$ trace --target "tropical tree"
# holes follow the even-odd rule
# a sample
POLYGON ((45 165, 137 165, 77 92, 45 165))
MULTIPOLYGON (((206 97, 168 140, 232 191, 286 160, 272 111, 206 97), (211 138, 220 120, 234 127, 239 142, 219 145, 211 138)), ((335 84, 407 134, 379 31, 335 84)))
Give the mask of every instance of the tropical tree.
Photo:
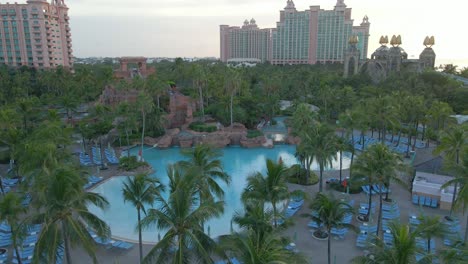
POLYGON ((72 262, 70 251, 73 246, 80 245, 93 260, 93 263, 97 263, 94 246, 94 242, 87 229, 95 230, 100 237, 108 237, 110 234, 110 230, 107 224, 88 210, 88 206, 92 205, 105 210, 108 204, 107 200, 99 194, 84 191, 83 186, 86 182, 78 173, 78 171, 74 168, 65 165, 56 168, 52 170, 49 176, 39 178, 37 185, 40 191, 44 193, 40 201, 43 206, 39 213, 33 219, 44 223, 36 244, 34 258, 37 262, 42 256, 46 257, 48 263, 55 263, 57 256, 57 250, 63 246, 67 263, 71 264, 72 262))
POLYGON ((380 144, 375 144, 369 147, 359 156, 354 164, 354 170, 353 181, 360 181, 367 182, 370 188, 369 201, 369 209, 365 220, 369 220, 370 210, 372 202, 372 186, 377 185, 380 190, 379 193, 379 207, 377 227, 377 234, 379 234, 383 202, 383 190, 386 185, 388 189, 390 181, 395 181, 400 184, 404 185, 404 182, 397 176, 397 169, 401 167, 401 157, 397 154, 389 149, 386 145, 379 143, 380 144))
POLYGON ((422 253, 416 244, 416 239, 417 233, 411 232, 408 225, 402 225, 393 221, 389 225, 389 230, 392 237, 391 240, 392 246, 387 246, 383 239, 378 237, 374 237, 374 241, 370 242, 368 247, 369 253, 367 256, 361 256, 353 258, 352 263, 357 264, 412 264, 419 263, 416 259, 416 253, 422 253))
POLYGON ((204 263, 212 263, 210 253, 215 248, 216 244, 203 230, 202 224, 212 218, 220 216, 223 211, 223 201, 214 201, 210 200, 200 203, 198 190, 195 186, 198 179, 195 174, 185 173, 181 169, 173 165, 168 167, 169 187, 170 194, 167 199, 157 195, 156 201, 157 207, 153 209, 149 209, 147 215, 141 222, 143 229, 154 225, 159 230, 166 232, 161 240, 150 251, 143 260, 143 263, 175 263, 180 264, 201 261, 204 263))
POLYGON ((299 135, 303 132, 314 126, 317 121, 317 116, 316 112, 311 111, 310 106, 304 103, 302 103, 297 106, 295 111, 292 117, 292 123, 293 133, 295 133, 295 135, 299 135))
POLYGON ((323 172, 326 167, 331 165, 334 159, 336 161, 337 149, 337 144, 336 146, 337 137, 331 127, 326 124, 322 123, 317 123, 306 131, 302 132, 300 136, 302 141, 301 144, 305 144, 307 147, 307 153, 303 154, 315 159, 319 166, 319 192, 322 192, 323 188, 323 172))
POLYGON ((317 214, 309 214, 313 221, 319 222, 326 232, 328 240, 328 246, 327 250, 328 256, 328 264, 332 263, 331 262, 331 232, 332 228, 350 228, 354 230, 356 229, 353 225, 342 222, 347 214, 354 214, 353 208, 347 203, 330 195, 327 195, 319 192, 313 201, 310 207, 317 214))
POLYGON ((163 189, 164 187, 157 178, 150 177, 147 173, 138 174, 133 177, 128 177, 126 181, 123 184, 122 193, 124 198, 124 202, 130 202, 137 210, 137 214, 138 222, 137 226, 139 237, 139 242, 140 264, 143 258, 141 224, 140 226, 141 218, 141 210, 146 216, 146 210, 145 205, 153 205, 157 197, 163 189))
POLYGON ((253 230, 247 230, 247 231, 224 236, 220 237, 220 247, 224 250, 226 259, 230 259, 226 256, 233 256, 241 262, 239 263, 250 264, 273 263, 285 263, 298 264, 307 263, 306 259, 301 255, 286 249, 287 241, 281 237, 277 231, 265 233, 263 237, 258 233, 253 230))
MULTIPOLYGON (((464 212, 468 207, 468 148, 463 149, 463 155, 461 155, 461 163, 457 164, 453 162, 449 166, 450 170, 454 172, 455 178, 447 182, 440 188, 443 189, 453 185, 459 185, 460 187, 452 208, 454 209, 461 208, 464 212)), ((465 232, 464 241, 466 244, 468 241, 468 214, 467 217, 467 223, 465 232)))
POLYGON ((228 70, 226 73, 226 78, 225 87, 230 99, 229 101, 230 115, 230 124, 232 127, 232 125, 234 121, 233 112, 234 96, 239 92, 241 84, 241 76, 239 72, 233 69, 228 68, 228 70))
MULTIPOLYGON (((466 126, 456 126, 449 129, 449 130, 442 134, 441 138, 441 142, 439 146, 435 149, 434 153, 439 154, 443 152, 446 154, 446 158, 449 162, 453 162, 458 166, 460 162, 460 157, 464 147, 465 149, 468 144, 468 134, 466 126)), ((455 183, 454 188, 454 194, 452 200, 452 206, 450 212, 450 217, 453 212, 453 208, 457 194, 458 182, 453 182, 455 183)))
POLYGON ((222 155, 221 151, 205 144, 200 144, 191 149, 182 150, 182 154, 189 159, 185 160, 179 162, 180 167, 185 169, 187 172, 195 174, 199 179, 196 183, 196 188, 199 190, 200 200, 202 204, 205 200, 212 200, 215 198, 222 200, 224 197, 224 191, 218 182, 221 182, 229 186, 230 181, 230 176, 224 172, 221 160, 219 159, 222 155))
POLYGON ((281 161, 277 163, 267 158, 266 163, 267 171, 265 177, 259 172, 252 175, 247 178, 247 186, 242 194, 242 200, 245 201, 253 200, 262 203, 266 202, 271 203, 275 219, 274 222, 274 226, 277 227, 277 204, 281 201, 287 199, 289 195, 286 176, 286 169, 284 165, 281 161))
POLYGON ((0 221, 5 221, 9 225, 11 229, 11 233, 12 245, 15 251, 18 263, 20 264, 22 263, 20 255, 18 249, 18 242, 21 241, 22 237, 24 234, 24 227, 21 223, 21 216, 27 212, 27 208, 22 205, 22 198, 15 193, 11 192, 3 196, 0 200, 0 221))
POLYGON ((143 162, 144 159, 143 154, 144 139, 146 126, 146 117, 147 113, 152 111, 154 107, 154 104, 152 98, 143 93, 138 94, 137 102, 138 108, 139 108, 141 112, 142 124, 141 141, 140 152, 140 158, 143 162))
POLYGON ((439 253, 440 259, 444 262, 442 263, 451 264, 463 264, 467 262, 468 260, 468 245, 462 241, 457 241, 453 246, 442 249, 439 253))
POLYGON ((427 239, 427 253, 430 254, 431 252, 431 242, 432 238, 438 237, 439 238, 443 237, 445 233, 446 235, 447 230, 445 224, 440 221, 440 217, 438 216, 431 216, 421 215, 417 217, 420 222, 420 223, 417 228, 416 232, 423 238, 427 239))

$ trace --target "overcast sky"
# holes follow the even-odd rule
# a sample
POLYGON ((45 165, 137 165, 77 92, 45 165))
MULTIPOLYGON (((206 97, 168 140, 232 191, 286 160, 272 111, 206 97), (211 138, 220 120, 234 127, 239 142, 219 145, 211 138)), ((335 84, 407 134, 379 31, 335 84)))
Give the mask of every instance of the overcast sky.
MULTIPOLYGON (((279 11, 285 7, 287 0, 66 0, 71 21, 74 55, 78 57, 99 56, 118 56, 199 57, 210 56, 219 57, 219 25, 223 24, 240 26, 245 19, 255 18, 259 27, 274 27, 279 18, 279 11)), ((468 36, 465 32, 468 4, 467 0, 388 0, 345 0, 345 4, 353 9, 352 14, 356 25, 360 23, 364 15, 368 15, 371 25, 369 54, 379 46, 378 41, 381 35, 401 34, 404 48, 410 56, 418 57, 423 48, 422 43, 426 35, 434 35, 436 42, 434 48, 440 62, 444 64, 448 60, 468 60, 468 49, 464 46, 468 41, 468 36)), ((332 9, 337 0, 295 0, 296 8, 301 11, 307 9, 311 5, 320 5, 322 9, 332 9)))

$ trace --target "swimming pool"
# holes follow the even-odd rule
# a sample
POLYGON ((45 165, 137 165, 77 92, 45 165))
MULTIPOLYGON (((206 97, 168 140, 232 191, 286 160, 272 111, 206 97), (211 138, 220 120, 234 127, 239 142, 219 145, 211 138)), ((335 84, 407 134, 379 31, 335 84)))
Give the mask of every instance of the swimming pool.
MULTIPOLYGON (((224 169, 231 177, 232 181, 230 186, 228 187, 221 183, 221 187, 225 190, 225 213, 219 218, 213 219, 205 224, 206 228, 210 230, 210 236, 215 237, 221 235, 230 233, 230 225, 232 217, 236 211, 242 210, 242 204, 240 200, 240 196, 242 191, 245 186, 246 178, 251 174, 257 171, 264 173, 266 172, 265 160, 268 158, 276 161, 281 157, 284 163, 289 166, 298 163, 294 155, 296 147, 292 145, 279 145, 271 149, 260 148, 248 149, 237 147, 229 147, 223 149, 222 161, 224 169)), ((137 221, 137 215, 136 210, 131 204, 123 202, 122 193, 122 183, 127 177, 114 177, 92 190, 94 192, 99 193, 106 197, 110 203, 110 207, 104 212, 94 207, 89 207, 90 211, 94 213, 106 222, 111 228, 113 236, 133 240, 138 240, 138 234, 135 229, 137 221)), ((153 168, 156 172, 155 174, 163 183, 167 185, 168 181, 166 174, 167 165, 172 164, 182 159, 180 152, 180 148, 172 148, 164 150, 148 149, 144 151, 144 158, 153 168)), ((158 241, 158 230, 143 230, 143 240, 147 243, 154 243, 158 241)), ((350 163, 349 155, 345 153, 343 160, 343 168, 348 168, 350 163)), ((339 168, 338 160, 333 166, 335 169, 339 168)), ((311 166, 316 169, 318 166, 314 164, 311 166)), ((234 224, 233 228, 238 229, 234 224)))

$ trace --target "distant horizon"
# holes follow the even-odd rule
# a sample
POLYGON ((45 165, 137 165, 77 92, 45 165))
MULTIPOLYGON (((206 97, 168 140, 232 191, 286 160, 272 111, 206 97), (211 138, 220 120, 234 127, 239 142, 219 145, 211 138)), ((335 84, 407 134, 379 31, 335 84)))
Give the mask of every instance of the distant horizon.
MULTIPOLYGON (((121 0, 101 0, 97 2, 89 0, 66 1, 69 10, 72 33, 74 56, 79 58, 88 57, 111 57, 134 56, 157 57, 219 57, 219 25, 225 24, 239 27, 245 19, 255 18, 260 28, 273 28, 279 19, 279 12, 286 4, 286 0, 257 0, 253 1, 241 0, 200 0, 195 2, 188 0, 160 0, 156 1, 142 0, 125 1, 121 0)), ((408 58, 418 58, 424 47, 422 43, 425 37, 434 35, 436 40, 434 49, 437 56, 436 65, 451 63, 460 67, 468 67, 468 53, 462 44, 468 41, 468 34, 457 34, 452 28, 457 25, 463 25, 465 3, 461 4, 450 3, 441 5, 437 0, 395 0, 386 4, 373 0, 344 0, 345 4, 352 9, 352 16, 355 25, 360 24, 364 15, 368 15, 371 25, 368 58, 379 45, 378 40, 382 35, 401 35, 404 48, 408 54, 408 58)), ((322 9, 332 10, 337 0, 295 0, 296 9, 300 11, 307 9, 311 5, 320 5, 322 9)))

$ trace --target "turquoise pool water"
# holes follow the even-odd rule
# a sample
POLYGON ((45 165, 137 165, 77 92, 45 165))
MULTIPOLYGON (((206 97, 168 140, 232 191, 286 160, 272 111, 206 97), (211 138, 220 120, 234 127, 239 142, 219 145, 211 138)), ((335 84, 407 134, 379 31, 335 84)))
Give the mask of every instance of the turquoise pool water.
MULTIPOLYGON (((228 234, 231 228, 230 225, 232 217, 236 211, 242 210, 242 204, 240 200, 240 194, 245 186, 246 178, 251 174, 257 171, 265 174, 266 168, 265 161, 267 158, 277 160, 281 157, 285 164, 289 166, 298 162, 294 155, 295 151, 295 146, 289 145, 279 145, 272 149, 259 148, 251 149, 246 149, 238 147, 230 147, 223 149, 223 154, 222 161, 225 171, 231 176, 232 181, 230 186, 221 185, 225 191, 225 214, 219 218, 213 219, 205 224, 206 228, 210 227, 210 234, 213 238, 223 234, 228 234)), ((137 221, 137 216, 136 209, 129 204, 123 202, 122 193, 122 182, 127 178, 123 176, 113 178, 93 189, 93 191, 101 194, 109 200, 111 206, 104 212, 94 207, 90 207, 91 211, 96 214, 109 224, 111 228, 113 236, 134 240, 138 240, 138 234, 135 229, 137 221)), ((155 176, 159 178, 165 185, 169 182, 166 176, 166 169, 167 165, 172 164, 182 159, 180 152, 180 148, 172 148, 164 150, 148 149, 144 151, 144 157, 146 161, 150 163, 156 172, 155 176)), ((147 230, 143 232, 143 240, 148 243, 154 243, 158 241, 158 232, 155 228, 154 230, 147 230)), ((348 168, 350 161, 349 155, 345 154, 343 160, 343 168, 348 168)), ((334 169, 339 168, 339 162, 335 162, 334 169)), ((313 169, 317 168, 317 164, 312 164, 313 169)), ((233 228, 238 229, 234 224, 233 228)), ((136 149, 133 154, 136 154, 136 149)))

